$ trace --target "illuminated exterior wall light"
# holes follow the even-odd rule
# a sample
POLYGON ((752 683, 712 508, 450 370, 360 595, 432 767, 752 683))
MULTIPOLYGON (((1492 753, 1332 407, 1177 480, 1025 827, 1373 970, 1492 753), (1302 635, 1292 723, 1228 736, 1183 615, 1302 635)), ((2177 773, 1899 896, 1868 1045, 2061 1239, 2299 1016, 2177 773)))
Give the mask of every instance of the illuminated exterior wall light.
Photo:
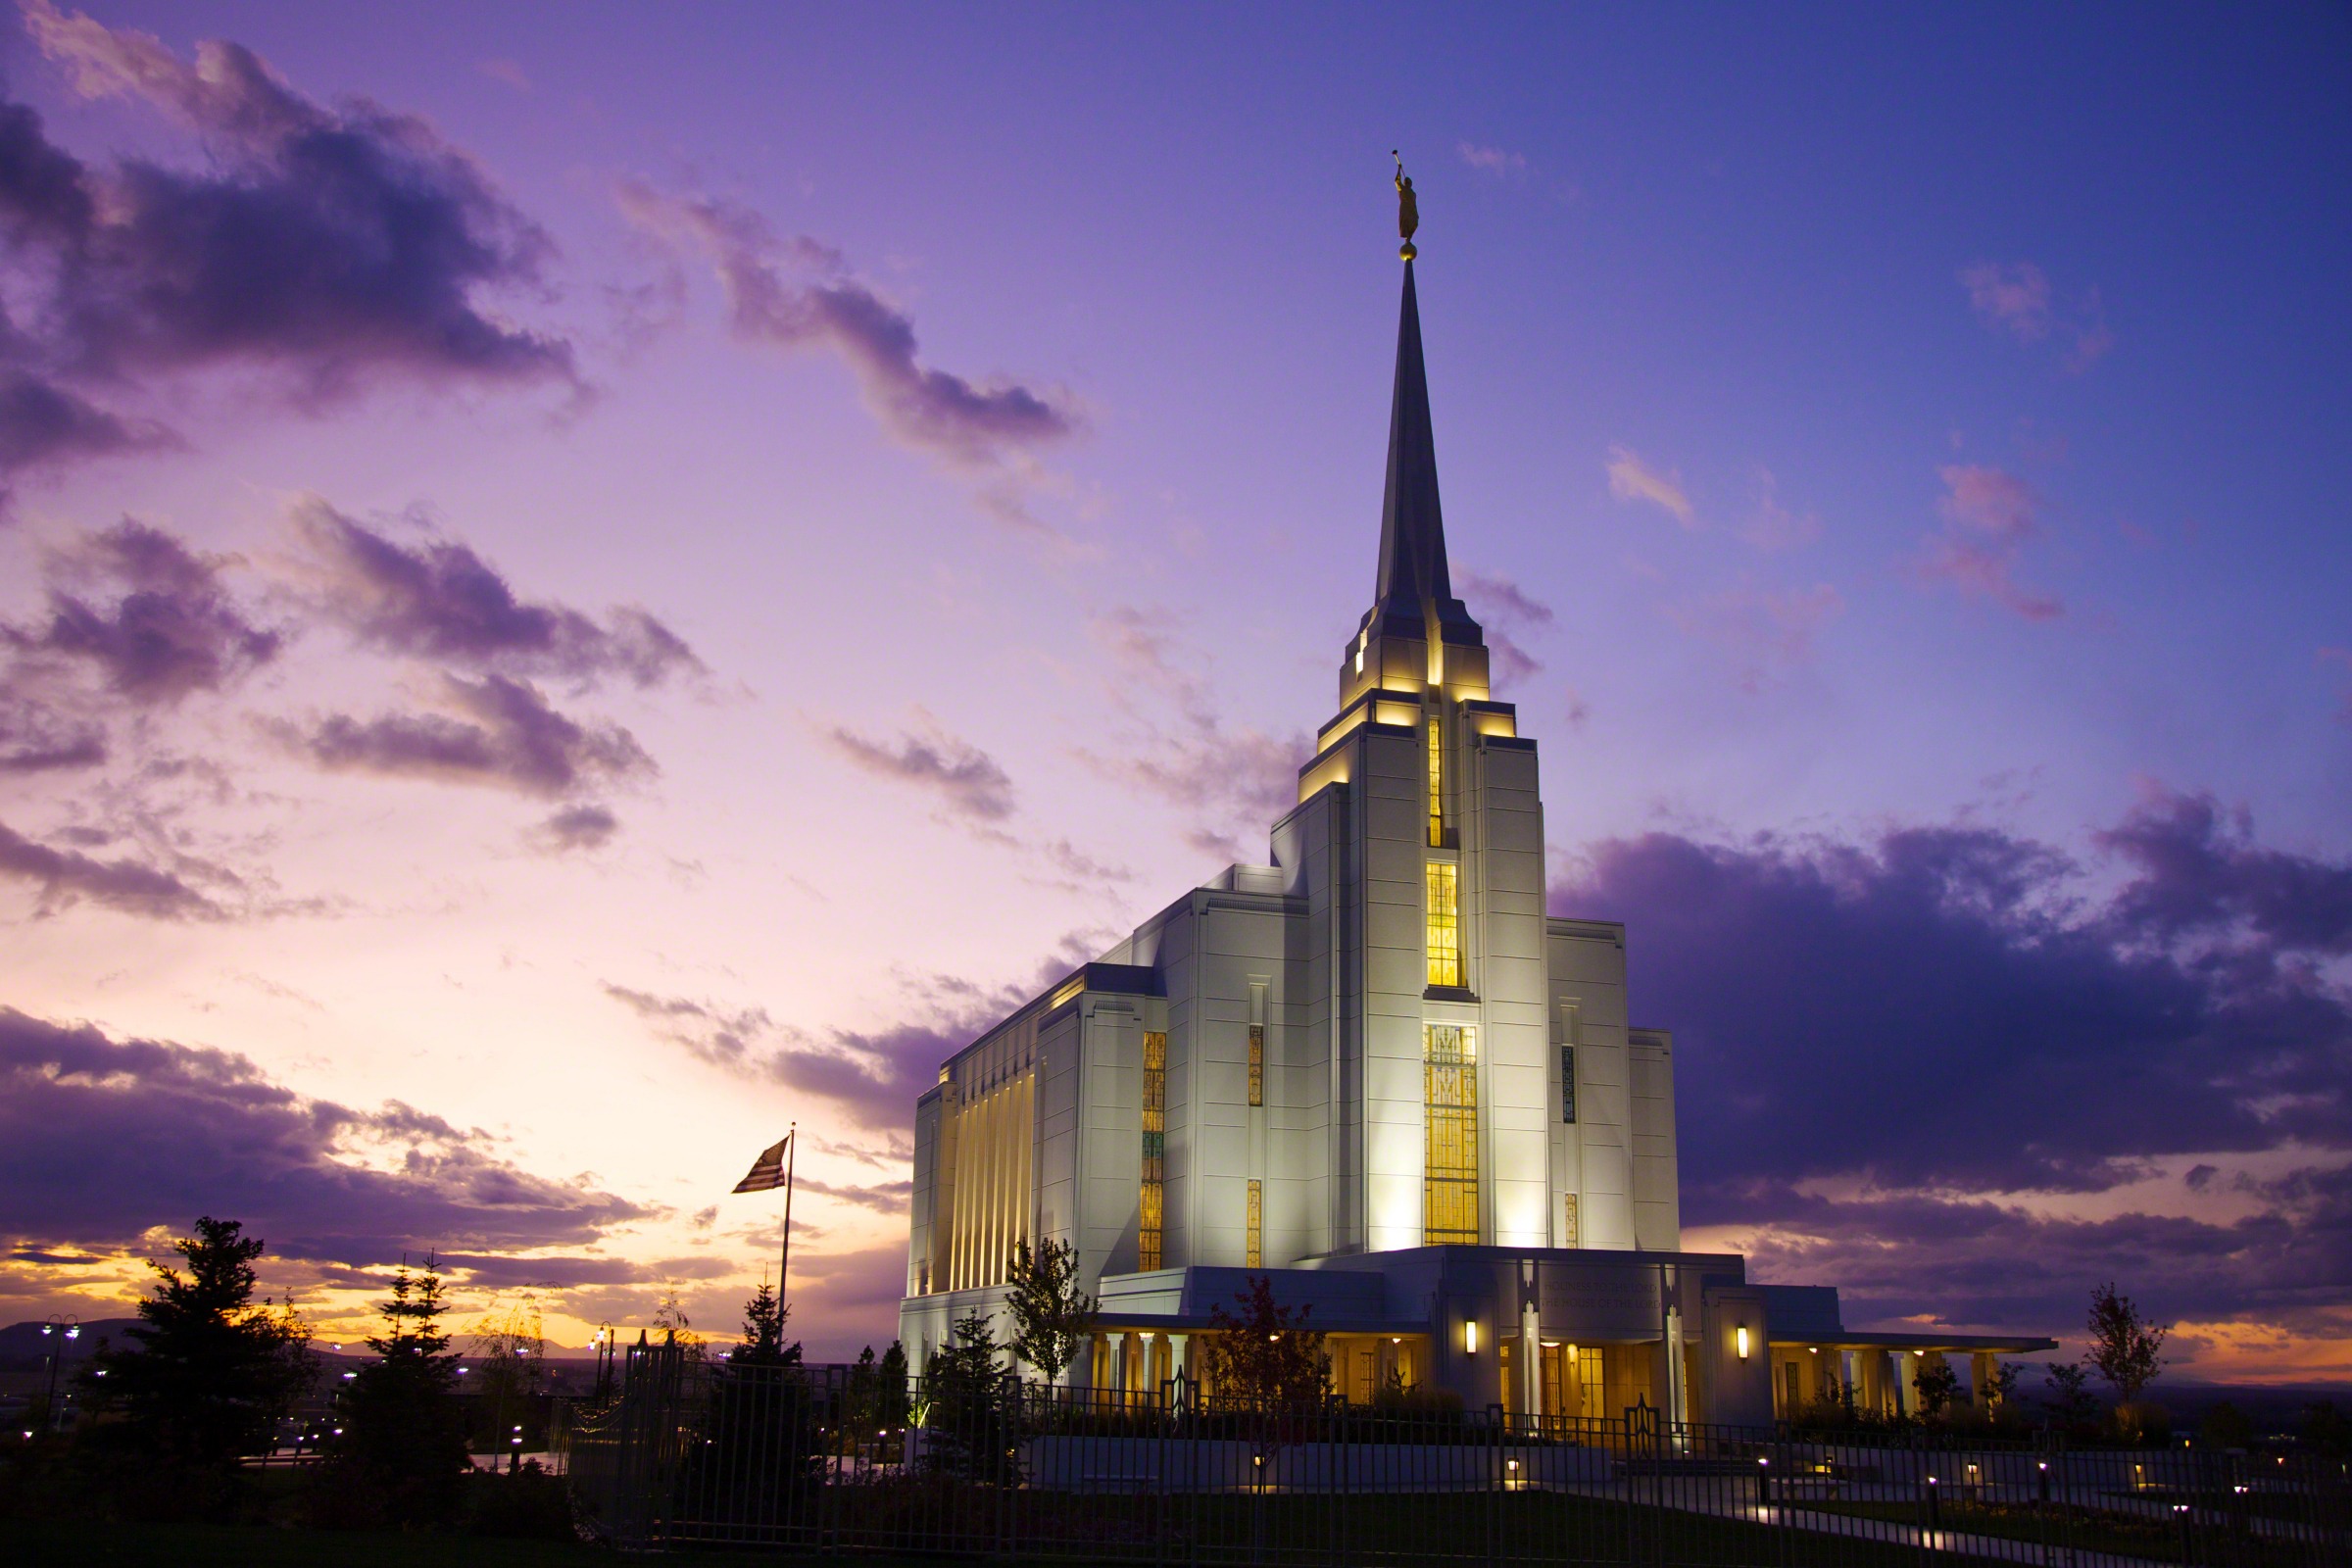
POLYGON ((1464 1343, 1466 1354, 1476 1355, 1478 1348, 1478 1325, 1475 1320, 1465 1321, 1464 1330, 1464 1343))
POLYGON ((1744 1360, 1750 1357, 1750 1337, 1748 1328, 1743 1324, 1738 1327, 1736 1331, 1737 1351, 1739 1358, 1744 1360))

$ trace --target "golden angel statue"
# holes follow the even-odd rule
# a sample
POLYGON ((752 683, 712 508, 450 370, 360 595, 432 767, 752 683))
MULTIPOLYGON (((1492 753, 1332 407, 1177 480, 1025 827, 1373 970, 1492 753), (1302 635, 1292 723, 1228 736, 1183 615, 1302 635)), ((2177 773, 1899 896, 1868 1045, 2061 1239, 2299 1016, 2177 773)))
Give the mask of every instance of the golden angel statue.
POLYGON ((1411 179, 1403 173, 1399 155, 1393 148, 1393 157, 1397 160, 1395 181, 1399 203, 1399 234, 1404 243, 1400 247, 1400 257, 1408 262, 1418 254, 1412 241, 1418 225, 1417 200, 1411 179))

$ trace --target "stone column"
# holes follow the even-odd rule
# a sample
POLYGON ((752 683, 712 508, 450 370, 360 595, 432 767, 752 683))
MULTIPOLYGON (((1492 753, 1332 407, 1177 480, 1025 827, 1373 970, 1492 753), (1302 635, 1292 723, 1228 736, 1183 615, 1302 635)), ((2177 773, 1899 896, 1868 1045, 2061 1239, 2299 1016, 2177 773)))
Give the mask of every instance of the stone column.
POLYGON ((1172 1332, 1167 1335, 1170 1349, 1171 1377, 1181 1372, 1190 1386, 1195 1376, 1189 1364, 1189 1334, 1172 1332))
POLYGON ((1128 1386, 1127 1369, 1127 1334, 1123 1331, 1106 1331, 1103 1337, 1107 1346, 1106 1368, 1106 1379, 1109 1391, 1114 1395, 1114 1402, 1124 1404, 1128 1386))
POLYGON ((1988 1413, 1991 1407, 1993 1378, 1996 1371, 1996 1356, 1993 1352, 1978 1351, 1971 1356, 1971 1395, 1979 1414, 1988 1413))

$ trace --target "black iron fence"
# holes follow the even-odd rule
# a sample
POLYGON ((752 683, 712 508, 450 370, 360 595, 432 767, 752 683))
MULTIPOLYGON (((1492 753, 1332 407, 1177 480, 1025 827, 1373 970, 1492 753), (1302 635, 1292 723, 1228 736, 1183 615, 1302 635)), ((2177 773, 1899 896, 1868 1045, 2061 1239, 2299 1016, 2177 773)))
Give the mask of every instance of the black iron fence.
POLYGON ((1413 1399, 1266 1410, 1200 1398, 1180 1380, 1146 1397, 995 1381, 885 1391, 848 1367, 741 1367, 656 1346, 632 1353, 615 1396, 574 1410, 562 1438, 583 1520, 614 1544, 757 1544, 820 1551, 925 1550, 1177 1564, 1610 1563, 1772 1568, 1936 1568, 1959 1560, 2097 1568, 2155 1562, 2233 1568, 2332 1568, 2352 1561, 2352 1495, 2341 1463, 2307 1454, 2070 1448, 2046 1436, 2008 1439, 1930 1429, 1811 1438, 1788 1430, 1663 1423, 1645 1406, 1601 1420, 1529 1419, 1413 1399))

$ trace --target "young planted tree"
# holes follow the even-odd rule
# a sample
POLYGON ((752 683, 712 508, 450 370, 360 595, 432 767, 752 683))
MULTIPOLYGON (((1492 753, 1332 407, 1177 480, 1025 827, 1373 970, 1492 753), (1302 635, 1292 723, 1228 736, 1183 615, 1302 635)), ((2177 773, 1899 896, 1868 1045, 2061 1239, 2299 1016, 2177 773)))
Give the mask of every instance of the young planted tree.
POLYGON ((130 1346, 94 1355, 83 1386, 102 1408, 120 1414, 119 1441, 165 1466, 181 1471, 219 1469, 270 1446, 277 1423, 317 1376, 307 1329, 289 1304, 275 1311, 252 1301, 257 1279, 254 1263, 265 1251, 265 1242, 242 1237, 240 1222, 199 1218, 194 1235, 174 1242, 188 1272, 151 1261, 157 1282, 136 1308, 141 1323, 125 1331, 130 1346))
POLYGON ((535 1437, 540 1396, 545 1391, 545 1345, 541 1315, 535 1300, 527 1296, 515 1305, 483 1314, 470 1329, 474 1403, 478 1422, 477 1436, 490 1453, 508 1450, 512 1469, 523 1445, 513 1443, 515 1436, 535 1437))
POLYGON ((1073 1361, 1097 1323, 1099 1302, 1081 1289, 1078 1259, 1073 1247, 1048 1239, 1033 1252, 1025 1238, 1014 1246, 1007 1305, 1015 1326, 1011 1348, 1017 1359, 1037 1369, 1048 1386, 1057 1382, 1073 1361))
POLYGON ((1938 1356, 1921 1356, 1919 1367, 1912 1380, 1922 1413, 1931 1418, 1937 1416, 1953 1399, 1959 1388, 1958 1374, 1946 1357, 1938 1356))
POLYGON ((2044 1363, 2045 1387, 2043 1401, 2055 1419, 2063 1426, 2072 1428, 2089 1423, 2097 1414, 2097 1399, 2087 1389, 2088 1371, 2080 1364, 2044 1363))
POLYGON ((389 1298, 376 1305, 385 1322, 384 1332, 367 1342, 378 1358, 360 1367, 349 1382, 336 1417, 342 1429, 331 1449, 323 1510, 335 1521, 425 1526, 446 1522, 456 1512, 460 1488, 469 1467, 463 1414, 457 1397, 458 1364, 439 1320, 446 1307, 442 1283, 429 1257, 419 1273, 404 1263, 394 1275, 389 1298))
POLYGON ((2133 1300, 2119 1294, 2113 1282, 2093 1288, 2086 1325, 2091 1341, 2083 1358, 2087 1365, 2114 1388, 2119 1403, 2130 1404, 2158 1377, 2165 1363, 2160 1351, 2170 1330, 2144 1322, 2133 1300))
POLYGON ((1251 1276, 1249 1290, 1235 1295, 1243 1311, 1238 1317, 1220 1305, 1212 1305, 1205 1353, 1209 1378, 1219 1397, 1256 1407, 1290 1407, 1320 1402, 1327 1390, 1330 1366, 1323 1334, 1306 1326, 1311 1307, 1301 1307, 1296 1316, 1276 1300, 1267 1277, 1251 1276))

